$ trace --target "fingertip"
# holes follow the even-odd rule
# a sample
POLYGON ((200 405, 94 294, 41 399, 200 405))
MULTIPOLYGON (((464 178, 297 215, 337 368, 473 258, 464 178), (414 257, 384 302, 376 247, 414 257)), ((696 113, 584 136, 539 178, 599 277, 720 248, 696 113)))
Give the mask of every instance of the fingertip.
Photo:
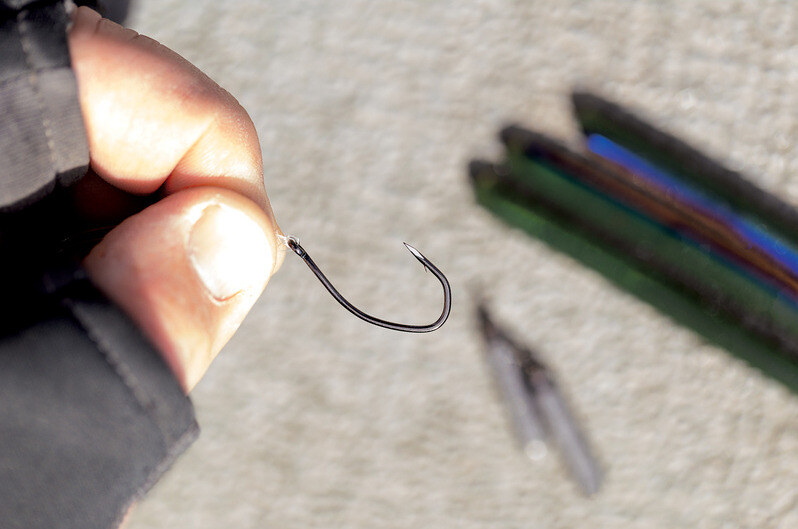
POLYGON ((118 36, 123 35, 128 38, 132 38, 139 35, 136 31, 125 27, 109 19, 105 18, 96 11, 86 6, 79 6, 74 12, 72 16, 72 26, 69 35, 70 42, 74 39, 80 39, 91 38, 98 35, 118 36))
POLYGON ((260 226, 245 213, 222 202, 213 202, 202 209, 199 219, 194 222, 188 238, 187 253, 191 265, 207 291, 215 300, 223 302, 237 295, 250 293, 263 280, 265 270, 269 278, 276 262, 274 244, 260 226))
POLYGON ((97 12, 85 6, 80 6, 72 13, 72 25, 69 36, 70 39, 79 38, 83 38, 93 33, 97 25, 102 18, 97 12))
POLYGON ((220 350, 239 326, 282 261, 284 255, 277 237, 278 229, 258 206, 247 198, 223 189, 205 187, 180 191, 128 219, 112 231, 86 258, 85 265, 96 285, 128 313, 159 349, 187 392, 196 384, 220 350))
POLYGON ((203 185, 226 187, 247 196, 267 208, 268 203, 262 177, 262 161, 257 133, 251 119, 234 97, 179 55, 156 41, 101 17, 90 9, 81 8, 74 14, 74 23, 69 35, 69 43, 90 150, 92 168, 109 183, 131 193, 149 194, 163 186, 167 192, 203 185))

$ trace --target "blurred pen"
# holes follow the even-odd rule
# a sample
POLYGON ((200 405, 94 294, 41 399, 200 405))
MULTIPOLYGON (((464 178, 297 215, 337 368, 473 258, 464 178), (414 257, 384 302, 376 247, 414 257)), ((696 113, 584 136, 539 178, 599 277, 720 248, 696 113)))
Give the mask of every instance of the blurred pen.
POLYGON ((586 496, 590 496, 597 492, 601 484, 602 478, 602 473, 596 460, 593 456, 584 436, 570 412, 563 397, 546 368, 532 359, 526 369, 528 383, 533 393, 534 401, 544 419, 549 434, 553 442, 557 445, 568 468, 574 478, 579 484, 586 496))
POLYGON ((541 417, 532 400, 521 364, 521 358, 517 355, 518 347, 504 334, 496 328, 484 307, 480 306, 478 312, 483 334, 486 344, 487 359, 507 406, 524 453, 532 460, 540 460, 546 455, 545 432, 541 417))
POLYGON ((549 370, 531 350, 518 345, 493 323, 484 306, 479 306, 478 312, 483 334, 487 347, 488 359, 508 406, 525 453, 532 459, 539 459, 546 454, 546 440, 557 446, 569 471, 585 495, 590 496, 599 490, 603 477, 602 472, 549 370))

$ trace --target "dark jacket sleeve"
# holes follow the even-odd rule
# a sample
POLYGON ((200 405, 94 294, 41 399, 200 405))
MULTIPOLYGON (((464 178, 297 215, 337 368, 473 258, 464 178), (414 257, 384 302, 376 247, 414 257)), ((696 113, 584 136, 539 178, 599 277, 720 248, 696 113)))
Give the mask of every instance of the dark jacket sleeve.
POLYGON ((34 321, 0 337, 0 519, 4 528, 35 529, 108 529, 118 525, 130 505, 140 497, 199 433, 191 405, 162 359, 126 316, 95 289, 87 280, 80 280, 70 286, 51 303, 40 303, 34 321))
POLYGON ((121 311, 101 295, 75 266, 59 244, 70 237, 70 213, 60 195, 85 173, 90 158, 66 41, 69 18, 63 1, 0 0, 0 293, 0 506, 0 526, 4 529, 108 529, 117 526, 130 505, 143 494, 198 434, 192 406, 159 354, 121 311))

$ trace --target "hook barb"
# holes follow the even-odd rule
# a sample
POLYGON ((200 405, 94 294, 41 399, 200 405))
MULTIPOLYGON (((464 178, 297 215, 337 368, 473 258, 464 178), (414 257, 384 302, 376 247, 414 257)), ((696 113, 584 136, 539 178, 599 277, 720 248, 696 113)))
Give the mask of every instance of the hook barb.
POLYGON ((343 297, 321 271, 306 251, 295 237, 286 237, 286 245, 303 260, 337 302, 360 319, 377 326, 398 331, 414 333, 424 333, 433 331, 441 327, 448 318, 451 308, 451 290, 449 282, 443 273, 421 253, 409 244, 403 243, 414 257, 439 280, 443 288, 444 296, 444 304, 442 313, 436 321, 427 325, 409 325, 392 322, 377 318, 365 313, 353 305, 343 297))

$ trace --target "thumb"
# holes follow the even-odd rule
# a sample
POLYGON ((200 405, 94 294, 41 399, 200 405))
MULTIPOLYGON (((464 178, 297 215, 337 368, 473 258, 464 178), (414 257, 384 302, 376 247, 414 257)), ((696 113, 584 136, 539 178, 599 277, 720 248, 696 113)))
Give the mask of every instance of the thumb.
POLYGON ((124 221, 106 236, 85 259, 84 264, 94 283, 131 316, 159 350, 187 392, 197 383, 220 350, 233 334, 263 290, 270 277, 283 261, 284 249, 278 242, 271 218, 255 203, 239 194, 222 188, 196 187, 174 193, 124 221))

